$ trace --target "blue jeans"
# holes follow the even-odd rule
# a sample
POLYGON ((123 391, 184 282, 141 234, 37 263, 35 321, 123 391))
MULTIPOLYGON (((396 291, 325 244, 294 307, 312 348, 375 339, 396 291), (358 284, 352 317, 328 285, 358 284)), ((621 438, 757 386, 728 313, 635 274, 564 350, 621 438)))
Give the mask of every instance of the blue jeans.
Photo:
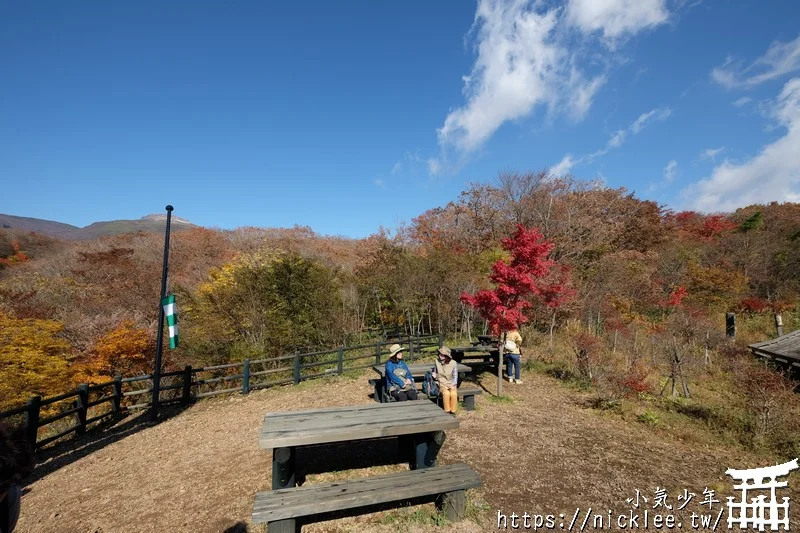
POLYGON ((507 353, 503 355, 506 363, 506 376, 510 379, 512 376, 512 365, 513 363, 514 375, 514 379, 520 379, 520 354, 507 353))

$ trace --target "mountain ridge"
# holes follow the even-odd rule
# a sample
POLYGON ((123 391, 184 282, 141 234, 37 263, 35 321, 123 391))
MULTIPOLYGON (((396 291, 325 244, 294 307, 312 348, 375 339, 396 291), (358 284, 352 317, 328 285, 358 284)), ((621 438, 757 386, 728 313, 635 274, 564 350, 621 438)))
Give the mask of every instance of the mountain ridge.
MULTIPOLYGON (((2 214, 0 212, 0 229, 12 229, 36 233, 62 240, 90 240, 105 236, 110 236, 139 231, 148 232, 163 232, 165 228, 166 214, 149 214, 139 219, 129 220, 124 219, 107 221, 98 221, 83 227, 45 219, 2 214)), ((171 221, 171 229, 180 231, 198 226, 183 218, 172 216, 171 221)))

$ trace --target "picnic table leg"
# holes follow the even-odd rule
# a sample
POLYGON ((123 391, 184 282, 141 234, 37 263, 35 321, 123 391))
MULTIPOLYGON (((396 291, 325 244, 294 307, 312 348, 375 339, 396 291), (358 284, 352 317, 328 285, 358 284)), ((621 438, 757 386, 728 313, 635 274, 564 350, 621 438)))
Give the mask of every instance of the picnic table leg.
POLYGON ((465 489, 441 494, 436 500, 436 505, 437 509, 444 512, 448 520, 452 522, 458 521, 466 517, 466 493, 465 489))
POLYGON ((295 533, 301 530, 297 527, 296 520, 292 518, 293 519, 285 519, 280 521, 268 522, 267 533, 295 533))
POLYGON ((278 448, 273 450, 272 472, 272 490, 278 489, 296 487, 295 466, 295 449, 292 447, 286 447, 284 448, 278 448))
POLYGON ((444 431, 437 431, 429 433, 415 436, 414 443, 414 453, 412 457, 413 461, 410 464, 410 469, 414 470, 436 466, 436 460, 439 452, 445 440, 446 436, 444 431))

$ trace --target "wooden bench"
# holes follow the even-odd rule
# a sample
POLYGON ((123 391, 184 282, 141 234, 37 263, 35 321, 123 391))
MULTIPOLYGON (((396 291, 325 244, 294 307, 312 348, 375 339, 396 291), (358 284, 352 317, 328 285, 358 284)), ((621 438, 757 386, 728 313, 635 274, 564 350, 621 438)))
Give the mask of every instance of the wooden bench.
POLYGON ((467 464, 454 464, 364 478, 261 492, 257 493, 252 515, 253 523, 268 523, 268 533, 293 533, 300 530, 302 522, 320 521, 334 516, 341 516, 343 511, 351 511, 349 515, 370 512, 364 508, 380 509, 389 504, 393 507, 407 503, 419 503, 435 500, 438 509, 444 511, 449 520, 454 521, 464 518, 466 511, 466 489, 481 486, 480 476, 467 464), (362 511, 353 513, 357 508, 362 511))
POLYGON ((464 404, 465 410, 470 411, 475 411, 475 396, 482 394, 483 390, 479 387, 474 385, 465 383, 460 387, 458 389, 458 396, 459 400, 463 400, 464 404))
MULTIPOLYGON (((467 411, 475 411, 475 396, 482 394, 483 390, 479 387, 468 383, 463 383, 458 389, 458 399, 464 402, 464 406, 467 411)), ((376 401, 382 403, 397 402, 386 390, 383 379, 376 378, 368 380, 374 391, 373 396, 376 401)), ((419 399, 428 399, 428 397, 421 389, 421 383, 417 383, 418 387, 417 392, 419 399)))

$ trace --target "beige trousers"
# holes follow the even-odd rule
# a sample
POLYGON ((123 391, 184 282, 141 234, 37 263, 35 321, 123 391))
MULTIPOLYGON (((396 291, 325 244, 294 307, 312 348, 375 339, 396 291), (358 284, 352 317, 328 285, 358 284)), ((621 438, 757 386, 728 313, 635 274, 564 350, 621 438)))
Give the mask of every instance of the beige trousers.
POLYGON ((458 403, 457 398, 457 389, 455 388, 450 389, 442 388, 440 394, 443 399, 443 407, 446 412, 456 413, 458 403))

